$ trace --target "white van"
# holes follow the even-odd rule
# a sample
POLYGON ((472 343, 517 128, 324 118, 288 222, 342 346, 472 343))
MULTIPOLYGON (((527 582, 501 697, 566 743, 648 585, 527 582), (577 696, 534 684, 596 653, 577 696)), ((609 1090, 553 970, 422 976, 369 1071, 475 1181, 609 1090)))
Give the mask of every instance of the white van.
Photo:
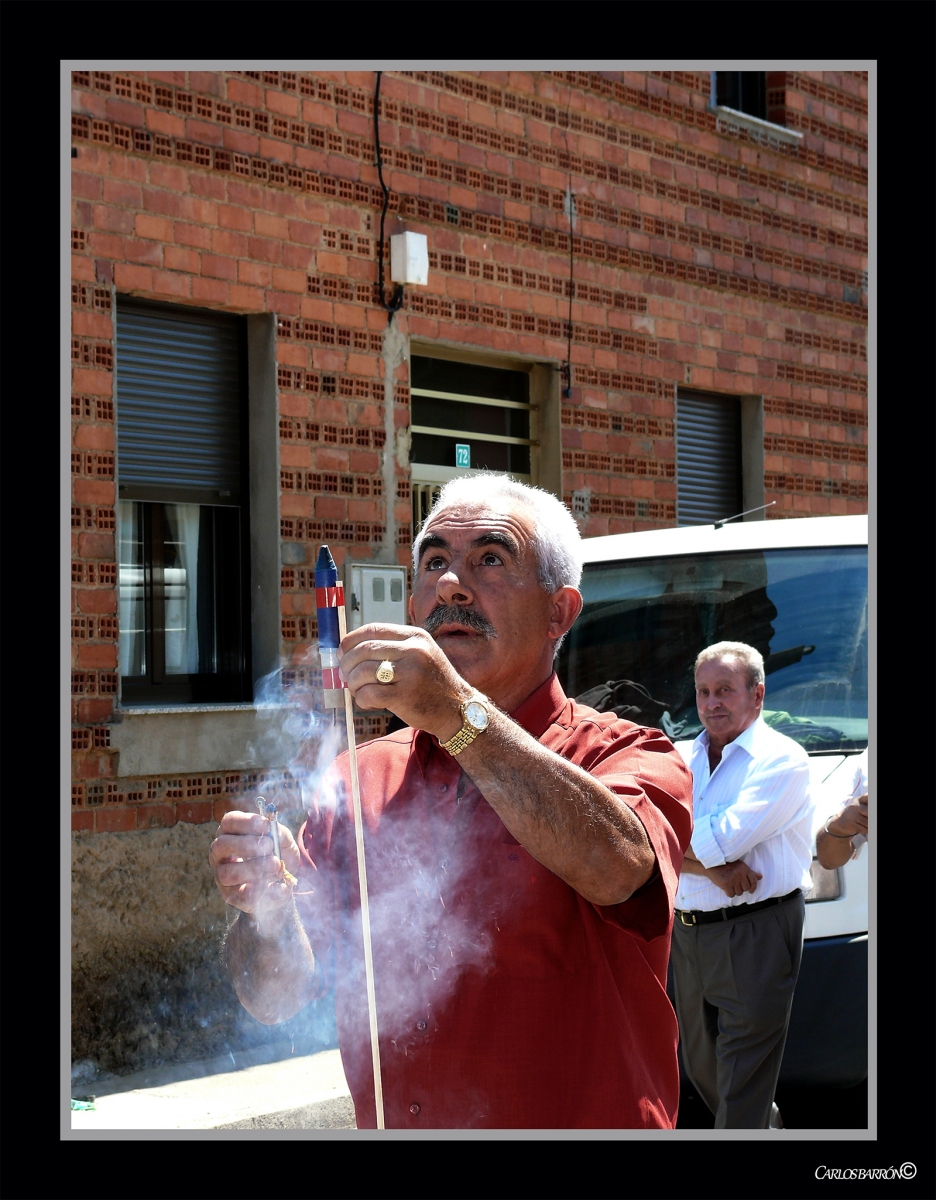
MULTIPOLYGON (((868 517, 851 516, 705 525, 592 538, 585 541, 584 608, 559 655, 556 668, 567 693, 602 711, 613 709, 629 720, 663 729, 685 755, 701 728, 694 703, 693 662, 700 649, 725 639, 754 645, 764 655, 766 674, 765 721, 804 746, 810 756, 814 793, 821 804, 843 791, 836 783, 850 775, 849 760, 868 745, 868 517)), ((867 1038, 841 1036, 839 1021, 846 1011, 851 1031, 867 1026, 868 848, 835 872, 812 863, 813 888, 807 897, 804 952, 780 1081, 793 1086, 853 1086, 867 1077, 867 1038)))

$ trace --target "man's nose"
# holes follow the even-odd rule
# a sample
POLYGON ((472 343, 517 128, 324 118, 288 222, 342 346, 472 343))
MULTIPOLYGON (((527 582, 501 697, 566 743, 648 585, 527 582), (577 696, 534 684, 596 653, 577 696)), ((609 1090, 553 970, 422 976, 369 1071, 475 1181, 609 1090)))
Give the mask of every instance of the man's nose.
POLYGON ((464 582, 455 566, 451 563, 446 571, 439 576, 436 583, 437 595, 441 602, 454 605, 463 605, 471 603, 472 595, 470 587, 464 582))

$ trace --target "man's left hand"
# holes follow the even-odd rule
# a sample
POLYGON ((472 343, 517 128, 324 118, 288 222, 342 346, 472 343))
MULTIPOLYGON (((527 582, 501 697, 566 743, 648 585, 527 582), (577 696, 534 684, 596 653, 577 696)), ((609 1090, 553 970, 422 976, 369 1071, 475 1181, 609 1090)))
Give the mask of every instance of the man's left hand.
POLYGON ((730 897, 736 897, 746 893, 755 891, 758 883, 762 878, 762 874, 755 871, 742 861, 738 861, 704 869, 705 873, 711 881, 730 897))
POLYGON ((367 624, 351 632, 342 640, 339 655, 341 677, 346 680, 355 704, 361 709, 387 709, 411 726, 425 730, 444 741, 454 736, 463 725, 458 705, 475 691, 456 671, 430 634, 415 626, 367 624), (392 663, 394 678, 390 684, 381 684, 376 677, 377 669, 383 660, 392 663))

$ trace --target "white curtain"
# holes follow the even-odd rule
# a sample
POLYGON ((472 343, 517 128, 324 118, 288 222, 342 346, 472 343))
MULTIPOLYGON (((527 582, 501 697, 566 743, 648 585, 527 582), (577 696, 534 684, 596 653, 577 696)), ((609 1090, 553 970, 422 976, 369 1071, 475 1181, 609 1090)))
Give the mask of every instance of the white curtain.
POLYGON ((166 520, 165 618, 166 630, 166 674, 198 673, 199 669, 197 615, 198 544, 199 540, 200 506, 196 504, 167 504, 165 508, 166 520), (169 566, 172 550, 176 556, 173 566, 169 566))
POLYGON ((118 646, 119 668, 121 676, 139 676, 145 672, 144 650, 145 642, 143 546, 141 519, 142 505, 121 499, 118 503, 119 527, 119 637, 118 646))

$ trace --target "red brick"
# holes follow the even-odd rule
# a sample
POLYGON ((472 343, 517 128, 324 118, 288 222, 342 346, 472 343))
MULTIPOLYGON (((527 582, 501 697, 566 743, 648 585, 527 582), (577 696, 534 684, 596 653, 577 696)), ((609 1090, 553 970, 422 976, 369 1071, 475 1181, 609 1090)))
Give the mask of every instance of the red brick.
POLYGON ((347 270, 347 259, 345 255, 319 250, 315 256, 315 264, 318 271, 325 274, 344 276, 347 270))
MULTIPOLYGON (((245 257, 247 252, 247 238, 242 234, 228 230, 214 229, 211 236, 211 249, 215 254, 231 256, 235 258, 245 257)), ((236 273, 231 278, 236 277, 236 273)))
POLYGON ((82 256, 73 255, 71 259, 71 278, 76 281, 94 282, 95 278, 95 274, 94 261, 90 258, 82 256))
POLYGON ((308 518, 312 516, 312 501, 311 497, 286 492, 281 494, 280 503, 281 516, 288 517, 308 518))
POLYGON ((234 283, 230 283, 228 291, 228 303, 231 308, 244 312, 256 312, 265 309, 264 294, 261 289, 247 287, 234 283))
POLYGON ((217 279, 223 279, 232 280, 237 278, 237 263, 233 258, 210 254, 202 254, 201 259, 202 275, 217 279))
POLYGON ((71 186, 71 192, 72 198, 83 198, 91 200, 100 200, 103 195, 103 182, 101 176, 76 171, 72 173, 71 186))
POLYGON ((138 208, 142 206, 142 199, 143 189, 135 183, 119 179, 105 178, 103 185, 103 200, 109 204, 123 205, 131 207, 138 208))
POLYGON ((158 159, 150 163, 150 181, 153 186, 181 193, 189 192, 188 172, 181 167, 158 159))
POLYGON ((301 270, 304 274, 310 270, 312 252, 308 246, 302 245, 296 245, 290 242, 284 242, 282 261, 285 267, 301 270))
POLYGON ((176 805, 178 821, 197 824, 209 822, 212 817, 212 801, 207 800, 181 803, 176 805))
POLYGON ((86 479, 79 478, 74 480, 72 492, 74 503, 79 504, 112 506, 115 501, 115 483, 102 480, 86 479))
POLYGON ((147 804, 136 807, 136 828, 172 827, 177 823, 175 808, 172 804, 147 804))
POLYGON ((113 670, 117 663, 116 645, 112 644, 93 643, 76 646, 76 669, 86 670, 90 669, 113 670))
POLYGON ((107 751, 89 750, 72 754, 72 778, 77 779, 90 779, 113 778, 116 753, 107 751))
POLYGON ((142 213, 136 215, 134 231, 138 237, 155 239, 165 242, 171 242, 173 238, 173 225, 171 221, 165 218, 142 213))
MULTIPOLYGON (((200 255, 197 251, 177 246, 166 247, 164 258, 164 265, 167 271, 178 271, 197 275, 201 272, 200 255)), ((166 271, 154 270, 153 275, 153 286, 156 291, 156 280, 165 277, 166 271)), ((190 280, 189 283, 189 291, 185 294, 190 294, 190 280)))
POLYGON ((115 262, 115 286, 122 290, 145 293, 152 291, 153 273, 149 267, 135 265, 122 262, 115 262))
POLYGON ((192 224, 177 221, 174 226, 174 235, 175 241, 182 245, 193 246, 202 249, 210 249, 212 232, 207 226, 192 224))
POLYGON ((105 314, 86 310, 76 309, 72 311, 72 331, 74 335, 102 339, 110 339, 113 335, 113 326, 110 316, 105 314))
POLYGON ((183 118, 160 109, 146 109, 146 128, 151 132, 182 139, 185 135, 185 122, 183 118))
POLYGON ((294 153, 292 144, 261 136, 259 141, 258 154, 264 159, 292 165, 294 153))
POLYGON ((251 107, 261 107, 263 102, 263 91, 262 87, 250 81, 237 78, 229 78, 227 82, 227 99, 233 103, 251 107))
POLYGON ((90 811, 72 811, 71 818, 71 827, 73 832, 92 832, 94 824, 94 814, 90 811))
POLYGON ((265 94, 265 107, 270 111, 293 117, 298 117, 300 109, 300 100, 297 95, 268 89, 265 94))
POLYGON ((238 280, 244 284, 252 284, 262 287, 269 287, 272 282, 272 269, 268 264, 252 262, 248 260, 241 260, 238 264, 238 280))
POLYGON ((142 206, 149 212, 162 214, 173 217, 177 217, 181 214, 182 198, 177 193, 163 189, 145 188, 142 195, 142 206))
POLYGON ((216 96, 221 98, 225 98, 225 75, 214 72, 190 72, 189 77, 189 85, 194 92, 216 96))
POLYGON ((91 614, 113 614, 117 612, 117 592, 112 589, 98 589, 92 590, 76 591, 75 596, 78 607, 82 613, 91 614))
POLYGON ((238 808, 236 801, 232 798, 226 799, 217 799, 213 801, 213 819, 220 822, 226 813, 238 808))
POLYGON ((312 467, 312 452, 311 447, 304 445, 291 445, 283 443, 280 448, 280 458, 281 466, 285 468, 295 467, 308 469, 312 467))
MULTIPOLYGON (((189 277, 174 270, 155 270, 153 276, 153 286, 154 294, 163 297, 186 299, 191 296, 191 281, 189 277)), ((167 262, 167 266, 173 265, 167 262)))
POLYGON ((282 258, 282 242, 267 238, 249 237, 248 242, 248 255, 252 259, 267 263, 280 263, 282 258))
POLYGON ((243 129, 227 127, 224 133, 224 147, 233 152, 253 156, 257 154, 259 143, 257 135, 243 129))
POLYGON ((137 806, 132 807, 110 808, 100 808, 96 810, 96 832, 122 832, 134 830, 137 826, 136 824, 137 806))
POLYGON ((75 718, 77 722, 83 724, 91 724, 105 722, 112 716, 114 707, 113 699, 105 698, 82 698, 77 701, 75 718))
POLYGON ((256 212, 254 219, 254 232, 260 237, 266 237, 281 240, 289 238, 290 222, 282 217, 264 212, 256 212))
POLYGON ((304 271, 290 270, 280 267, 273 267, 273 286, 280 290, 302 294, 306 293, 306 275, 304 271))
POLYGON ((341 497, 327 495, 314 497, 314 514, 316 518, 325 519, 335 519, 339 520, 346 519, 346 502, 341 497))
POLYGON ((85 423, 79 423, 74 426, 74 445, 81 449, 104 450, 113 450, 115 445, 115 433, 113 425, 109 424, 94 425, 85 423))
POLYGON ((253 228, 253 213, 238 206, 227 204, 219 204, 217 208, 217 224, 225 228, 235 229, 246 232, 253 228))
POLYGON ((185 137, 200 144, 220 147, 223 143, 223 136, 226 126, 190 117, 185 122, 185 137))
POLYGON ((227 303, 228 293, 228 285, 221 280, 215 279, 208 279, 199 277, 192 280, 192 298, 203 303, 223 305, 227 303))

